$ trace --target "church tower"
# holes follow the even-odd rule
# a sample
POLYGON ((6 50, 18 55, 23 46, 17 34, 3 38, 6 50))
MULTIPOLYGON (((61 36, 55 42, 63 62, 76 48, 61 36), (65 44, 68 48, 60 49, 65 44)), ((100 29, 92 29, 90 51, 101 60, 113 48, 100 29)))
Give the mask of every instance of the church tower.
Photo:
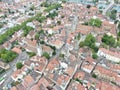
POLYGON ((37 55, 40 56, 42 55, 42 48, 40 43, 37 43, 37 55))

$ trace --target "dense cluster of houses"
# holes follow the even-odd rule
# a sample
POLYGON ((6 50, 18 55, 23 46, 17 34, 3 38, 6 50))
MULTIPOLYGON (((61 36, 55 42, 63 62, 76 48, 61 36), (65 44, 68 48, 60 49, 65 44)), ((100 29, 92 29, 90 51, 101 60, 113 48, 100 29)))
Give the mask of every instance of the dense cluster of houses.
MULTIPOLYGON (((117 39, 117 35, 116 26, 114 23, 109 21, 105 16, 100 13, 97 7, 92 6, 89 8, 86 7, 86 5, 73 3, 63 3, 61 8, 60 9, 51 11, 51 12, 55 11, 59 13, 57 17, 56 15, 54 19, 48 18, 43 22, 41 23, 36 20, 31 21, 33 22, 29 22, 26 24, 34 28, 30 31, 27 36, 23 37, 23 30, 20 30, 16 32, 11 36, 13 37, 0 46, 8 50, 11 50, 19 54, 23 52, 32 52, 36 53, 36 55, 22 62, 23 63, 23 67, 22 68, 14 71, 11 76, 13 82, 17 82, 15 86, 11 86, 10 90, 109 90, 107 89, 114 90, 119 90, 120 82, 120 67, 119 63, 120 61, 120 57, 119 55, 120 53, 118 49, 114 48, 114 50, 102 47, 101 45, 102 43, 102 38, 104 34, 110 35, 117 39), (92 34, 96 39, 96 46, 99 47, 97 54, 98 55, 98 59, 93 59, 92 57, 92 53, 91 49, 85 46, 86 47, 79 47, 80 42, 85 40, 85 39, 88 34, 92 34), (98 18, 102 20, 102 24, 100 28, 91 26, 87 26, 82 24, 92 18, 98 18), (43 33, 39 35, 39 39, 40 43, 36 40, 36 34, 42 29, 44 33, 43 33), (75 29, 76 30, 73 30, 75 18, 76 15, 77 17, 77 23, 75 29), (48 53, 50 57, 51 58, 47 58, 42 54, 44 53, 48 53), (77 36, 80 35, 80 39, 76 39, 77 36), (55 47, 55 49, 54 50, 51 46, 55 47), (59 20, 60 24, 57 24, 59 20)), ((27 6, 28 1, 22 0, 25 2, 23 3, 17 3, 16 6, 10 8, 13 10, 17 9, 19 11, 18 7, 25 6, 23 5, 27 6)), ((36 5, 38 0, 29 0, 32 2, 36 5)), ((42 13, 43 17, 48 15, 47 11, 42 13)), ((19 17, 20 24, 22 22, 24 17, 20 16, 18 12, 18 16, 22 18, 21 21, 19 17)), ((21 13, 26 11, 24 10, 28 9, 22 8, 24 9, 20 9, 21 13)), ((0 67, 5 66, 4 64, 0 63, 0 67)), ((5 4, 0 4, 0 6, 3 7, 2 5, 7 5, 5 4)), ((3 9, 7 9, 7 6, 5 6, 3 9)), ((13 18, 9 15, 9 19, 13 18)), ((16 21, 19 19, 13 19, 16 21)))

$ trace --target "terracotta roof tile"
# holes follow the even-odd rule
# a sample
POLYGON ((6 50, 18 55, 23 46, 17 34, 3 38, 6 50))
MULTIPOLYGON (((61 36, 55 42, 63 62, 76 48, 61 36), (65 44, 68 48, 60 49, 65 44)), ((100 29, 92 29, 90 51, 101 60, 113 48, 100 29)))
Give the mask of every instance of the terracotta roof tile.
POLYGON ((83 80, 85 76, 85 72, 81 71, 77 71, 74 77, 75 78, 80 78, 78 79, 83 80))
POLYGON ((18 53, 16 54, 20 54, 22 51, 22 50, 16 47, 15 46, 12 50, 12 51, 18 53))
POLYGON ((40 90, 38 85, 33 85, 35 86, 32 86, 30 90, 40 90))
POLYGON ((17 90, 17 88, 15 87, 13 87, 9 90, 17 90))
POLYGON ((115 57, 120 58, 120 54, 119 56, 120 53, 116 52, 113 52, 107 49, 103 48, 100 48, 98 49, 106 54, 108 54, 115 57))
POLYGON ((30 86, 34 83, 34 79, 29 75, 27 75, 26 77, 25 75, 24 81, 22 83, 25 88, 28 88, 30 86))

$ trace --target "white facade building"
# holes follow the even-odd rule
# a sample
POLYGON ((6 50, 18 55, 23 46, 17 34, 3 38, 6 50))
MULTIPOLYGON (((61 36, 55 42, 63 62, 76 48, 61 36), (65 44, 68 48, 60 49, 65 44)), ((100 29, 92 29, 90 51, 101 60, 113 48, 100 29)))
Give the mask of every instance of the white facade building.
POLYGON ((120 62, 120 53, 115 52, 108 50, 104 48, 100 48, 97 54, 98 56, 102 56, 111 61, 116 62, 120 62))

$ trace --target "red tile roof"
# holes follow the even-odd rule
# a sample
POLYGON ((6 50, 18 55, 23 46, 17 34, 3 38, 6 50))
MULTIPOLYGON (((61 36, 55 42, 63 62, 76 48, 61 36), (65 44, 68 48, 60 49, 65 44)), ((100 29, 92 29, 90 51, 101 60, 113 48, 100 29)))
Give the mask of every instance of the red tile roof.
POLYGON ((74 78, 80 78, 78 79, 83 80, 85 76, 85 72, 81 71, 77 71, 75 75, 74 74, 74 78))
POLYGON ((20 70, 16 70, 12 75, 13 78, 17 78, 19 74, 21 74, 22 71, 20 70))
POLYGON ((35 86, 32 86, 30 90, 40 90, 38 85, 33 85, 35 86))
POLYGON ((29 75, 27 75, 26 77, 25 75, 24 81, 22 83, 25 88, 28 88, 30 86, 34 83, 34 79, 29 75))
POLYGON ((85 87, 79 83, 75 81, 72 81, 68 87, 67 90, 85 90, 85 87))
POLYGON ((23 51, 19 48, 15 47, 12 49, 12 51, 17 53, 18 54, 19 54, 23 51))
POLYGON ((104 53, 115 57, 120 58, 120 53, 116 52, 113 52, 107 49, 103 48, 99 48, 100 51, 104 52, 104 53))
POLYGON ((103 81, 102 81, 100 85, 100 90, 120 90, 120 88, 114 85, 112 85, 103 81))
POLYGON ((13 87, 9 90, 17 90, 17 88, 15 87, 13 87))

